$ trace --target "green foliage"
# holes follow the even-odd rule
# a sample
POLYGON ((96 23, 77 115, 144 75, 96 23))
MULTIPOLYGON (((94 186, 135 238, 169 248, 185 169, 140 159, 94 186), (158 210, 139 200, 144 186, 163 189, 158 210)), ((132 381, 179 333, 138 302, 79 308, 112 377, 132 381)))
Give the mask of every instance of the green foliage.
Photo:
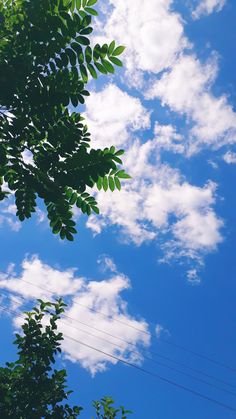
POLYGON ((93 406, 95 407, 96 413, 96 419, 114 419, 119 417, 122 419, 127 419, 127 415, 131 413, 133 413, 129 410, 125 410, 125 409, 122 405, 120 408, 116 408, 112 405, 114 405, 114 401, 112 398, 108 397, 104 397, 101 401, 97 401, 93 402, 93 406))
MULTIPOLYGON (((61 342, 64 336, 57 330, 57 322, 64 311, 65 303, 60 299, 55 303, 45 302, 38 300, 39 306, 33 308, 32 312, 26 312, 25 322, 22 326, 22 334, 16 334, 16 339, 14 343, 18 349, 18 358, 15 362, 7 363, 5 367, 0 367, 0 417, 6 419, 39 419, 43 418, 66 419, 74 419, 78 417, 82 409, 80 406, 70 406, 67 401, 71 391, 67 391, 66 379, 67 375, 65 370, 57 370, 51 366, 56 362, 56 355, 61 352, 61 342)), ((119 413, 121 414, 121 419, 126 419, 126 414, 131 413, 122 407, 117 409, 113 407, 113 400, 105 397, 101 401, 92 403, 96 411, 96 419, 112 419, 117 418, 119 413)))
POLYGON ((114 147, 96 150, 90 148, 90 134, 80 113, 68 111, 72 105, 76 107, 84 103, 89 93, 85 87, 89 77, 97 78, 99 73, 105 74, 114 73, 114 65, 121 66, 121 61, 116 57, 124 51, 124 46, 116 46, 114 41, 109 44, 90 46, 89 35, 93 32, 92 17, 98 13, 94 10, 95 0, 0 0, 0 7, 0 200, 7 198, 7 193, 3 188, 4 180, 15 196, 17 215, 21 221, 30 217, 36 209, 38 197, 44 200, 53 233, 59 234, 62 239, 72 240, 76 231, 73 217, 72 206, 76 203, 83 213, 99 212, 96 201, 89 195, 84 196, 88 189, 95 187, 112 190, 121 188, 120 179, 130 178, 125 172, 120 170, 122 150, 116 151, 114 147), (24 161, 23 152, 31 152, 32 163, 24 161))
POLYGON ((59 418, 77 418, 82 408, 78 406, 70 407, 69 404, 64 402, 71 392, 66 390, 66 370, 53 370, 51 365, 55 363, 55 356, 60 350, 60 343, 63 339, 62 334, 58 332, 56 323, 64 309, 64 303, 60 300, 56 303, 45 303, 40 300, 40 308, 35 307, 32 312, 26 313, 25 322, 22 327, 23 335, 17 334, 15 342, 18 348, 18 354, 19 358, 15 362, 7 363, 5 368, 0 368, 0 418, 22 419, 59 418), (42 323, 45 315, 50 315, 50 320, 44 329, 42 323))

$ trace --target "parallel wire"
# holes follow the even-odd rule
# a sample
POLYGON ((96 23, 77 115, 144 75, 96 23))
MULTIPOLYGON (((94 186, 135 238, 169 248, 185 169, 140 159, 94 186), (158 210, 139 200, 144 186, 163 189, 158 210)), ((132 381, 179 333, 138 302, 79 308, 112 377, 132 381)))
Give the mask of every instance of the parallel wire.
MULTIPOLYGON (((236 368, 235 368, 224 363, 214 359, 208 356, 192 350, 185 347, 159 337, 159 341, 182 350, 191 354, 197 356, 210 362, 220 366, 233 372, 236 372, 236 368)), ((111 319, 125 326, 133 329, 139 332, 154 338, 156 339, 156 335, 141 329, 130 324, 117 318, 114 316, 110 316, 100 311, 86 305, 80 303, 74 300, 73 299, 73 303, 79 306, 87 309, 97 314, 99 314, 106 318, 111 319)), ((50 290, 35 284, 29 281, 25 280, 21 278, 21 281, 34 286, 53 295, 59 295, 54 292, 50 290)), ((7 273, 4 274, 8 275, 7 273)))
MULTIPOLYGON (((183 375, 196 381, 200 382, 218 390, 225 392, 232 395, 236 397, 236 393, 211 383, 198 377, 197 377, 166 364, 149 357, 143 353, 141 353, 142 357, 147 360, 155 363, 163 367, 183 375)), ((117 348, 136 354, 140 357, 140 352, 133 350, 128 349, 123 346, 119 345, 92 333, 79 328, 75 326, 70 324, 69 327, 70 327, 81 332, 94 337, 103 341, 117 348)), ((128 345, 134 347, 136 350, 136 345, 123 339, 117 337, 106 332, 100 330, 94 327, 92 328, 99 332, 106 333, 112 337, 119 339, 123 341, 128 345)), ((63 317, 67 318, 73 321, 80 322, 73 318, 64 314, 63 313, 63 317)), ((21 300, 16 297, 12 296, 10 297, 17 302, 21 302, 21 300)), ((20 297, 25 301, 28 303, 28 300, 24 297, 20 297)), ((156 355, 168 359, 170 358, 157 354, 156 355)), ((90 326, 85 323, 81 323, 87 327, 91 327, 90 326)), ((60 320, 63 325, 64 323, 67 327, 67 323, 60 320)), ((5 295, 9 295, 5 293, 5 295)), ((230 384, 226 382, 226 384, 230 384)), ((174 362, 176 361, 171 361, 174 362)))
MULTIPOLYGON (((130 362, 119 357, 106 352, 86 343, 76 339, 64 334, 66 338, 79 344, 95 351, 113 359, 114 359, 139 371, 155 378, 178 388, 194 395, 215 404, 226 409, 231 411, 236 412, 236 408, 212 398, 206 395, 191 388, 178 383, 178 382, 169 379, 158 374, 138 366, 130 362)), ((11 310, 0 304, 0 307, 7 312, 12 312, 10 313, 16 314, 16 317, 22 318, 22 314, 18 315, 16 311, 11 310)))
MULTIPOLYGON (((161 355, 151 350, 149 352, 155 355, 164 359, 172 362, 178 365, 205 376, 211 379, 213 379, 223 384, 235 389, 236 386, 224 380, 218 378, 210 374, 209 374, 180 362, 173 360, 169 357, 161 355)), ((84 308, 101 315, 109 320, 113 320, 126 326, 136 330, 149 336, 156 338, 155 334, 140 329, 112 316, 110 316, 95 309, 91 307, 85 305, 73 300, 73 303, 84 308)), ((78 320, 74 319, 67 315, 63 316, 73 321, 75 321, 88 327, 110 336, 114 338, 122 341, 127 344, 136 346, 129 342, 128 342, 122 338, 113 335, 100 329, 96 328, 78 320)), ((21 281, 29 285, 31 285, 45 292, 50 294, 54 297, 55 294, 59 296, 60 295, 50 290, 32 282, 25 280, 21 278, 21 281)), ((173 346, 180 347, 180 346, 162 339, 158 338, 160 342, 161 341, 168 344, 173 346)), ((225 365, 217 361, 215 361, 208 357, 202 356, 204 358, 208 359, 212 362, 218 363, 220 366, 225 365)), ((227 369, 234 370, 233 368, 227 366, 227 369)), ((186 350, 188 352, 195 354, 195 352, 186 350)), ((24 300, 27 300, 22 296, 20 297, 24 300)), ((196 353, 199 357, 201 355, 196 353)), ((5 275, 9 275, 6 272, 5 275)))

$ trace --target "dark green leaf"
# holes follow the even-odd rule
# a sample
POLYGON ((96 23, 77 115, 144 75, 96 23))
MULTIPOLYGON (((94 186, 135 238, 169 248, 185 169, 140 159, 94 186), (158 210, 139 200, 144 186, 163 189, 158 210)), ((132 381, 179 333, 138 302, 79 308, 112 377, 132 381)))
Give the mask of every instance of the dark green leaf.
POLYGON ((125 49, 125 46, 119 46, 116 48, 115 49, 112 54, 113 56, 117 56, 121 54, 122 54, 125 49))
POLYGON ((108 180, 106 176, 103 178, 103 187, 104 191, 107 191, 108 187, 108 180))
POLYGON ((84 36, 81 36, 81 35, 77 37, 76 40, 79 44, 84 45, 86 46, 90 44, 90 42, 88 38, 84 36))
POLYGON ((88 64, 87 67, 90 73, 93 78, 97 79, 97 74, 95 68, 90 64, 88 64))
POLYGON ((112 55, 113 52, 115 48, 115 41, 113 40, 110 44, 108 48, 108 54, 111 55, 112 55))
POLYGON ((97 16, 98 14, 98 12, 94 9, 89 7, 85 7, 85 9, 84 10, 88 13, 92 15, 97 16))
POLYGON ((110 62, 104 59, 102 59, 102 63, 105 68, 107 71, 107 72, 114 73, 114 67, 109 63, 110 62))
POLYGON ((114 179, 115 185, 118 190, 121 190, 121 184, 119 178, 115 176, 114 179))
POLYGON ((88 0, 87 3, 88 8, 89 7, 92 6, 97 3, 97 0, 88 0))
POLYGON ((103 74, 107 74, 107 71, 104 66, 97 62, 94 63, 97 69, 103 74))
POLYGON ((112 57, 109 57, 109 60, 116 65, 122 67, 123 65, 122 60, 121 62, 118 58, 114 57, 110 56, 112 57))
POLYGON ((114 191, 115 187, 115 184, 113 179, 110 175, 109 177, 109 187, 111 191, 114 191))

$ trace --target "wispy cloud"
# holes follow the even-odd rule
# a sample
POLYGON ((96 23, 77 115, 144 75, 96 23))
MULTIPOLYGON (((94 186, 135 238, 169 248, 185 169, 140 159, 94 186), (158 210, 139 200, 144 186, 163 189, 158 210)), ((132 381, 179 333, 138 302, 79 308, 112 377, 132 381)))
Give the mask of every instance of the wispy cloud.
POLYGON ((214 12, 218 12, 222 10, 225 5, 227 0, 198 0, 198 2, 197 6, 193 12, 192 11, 192 15, 194 19, 198 19, 203 16, 206 15, 208 15, 214 12))

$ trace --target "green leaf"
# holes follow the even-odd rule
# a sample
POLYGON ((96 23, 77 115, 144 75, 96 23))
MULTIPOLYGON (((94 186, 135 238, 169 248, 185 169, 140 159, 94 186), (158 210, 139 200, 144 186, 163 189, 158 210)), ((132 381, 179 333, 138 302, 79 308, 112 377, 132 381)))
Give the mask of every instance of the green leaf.
POLYGON ((101 60, 103 65, 108 72, 113 73, 114 73, 114 67, 109 63, 110 62, 104 59, 103 59, 101 60))
POLYGON ((61 231, 60 232, 60 237, 63 241, 64 240, 66 236, 66 232, 65 227, 62 227, 61 231))
POLYGON ((87 64, 87 67, 91 75, 94 79, 97 79, 97 74, 95 69, 91 64, 87 64))
POLYGON ((90 46, 87 46, 85 50, 85 54, 86 62, 89 63, 91 62, 92 58, 92 50, 90 46))
POLYGON ((71 196, 69 202, 70 205, 74 205, 77 199, 77 194, 75 191, 71 196))
POLYGON ((86 204, 86 211, 87 215, 90 215, 91 213, 91 209, 89 204, 86 204))
POLYGON ((126 179, 130 179, 132 177, 130 176, 126 173, 125 172, 124 170, 121 170, 117 172, 116 175, 118 178, 126 179))
POLYGON ((97 0, 88 0, 87 3, 88 8, 89 7, 92 6, 97 3, 97 0))
POLYGON ((94 64, 99 71, 103 74, 107 74, 107 71, 104 67, 104 66, 97 62, 94 63, 94 64))
POLYGON ((101 190, 103 185, 103 182, 101 177, 99 177, 97 182, 97 186, 98 190, 101 190))
POLYGON ((76 65, 76 55, 74 51, 70 48, 66 48, 65 51, 69 58, 70 62, 72 66, 75 65, 76 65))
POLYGON ((108 187, 108 180, 106 176, 103 178, 103 187, 104 191, 107 191, 108 187))
POLYGON ((115 49, 112 54, 113 56, 117 56, 121 54, 122 54, 125 49, 125 46, 119 46, 116 48, 115 49))
POLYGON ((58 221, 54 226, 52 229, 53 234, 58 234, 60 232, 62 225, 61 221, 58 221))
POLYGON ((76 37, 76 40, 79 44, 84 45, 86 46, 90 44, 90 42, 88 38, 84 36, 79 35, 81 36, 76 37))
POLYGON ((108 55, 112 55, 113 52, 115 48, 115 41, 113 40, 110 44, 108 48, 108 55))
POLYGON ((81 208, 82 204, 83 201, 82 201, 81 197, 78 197, 76 202, 76 206, 79 208, 81 208))
POLYGON ((119 178, 115 176, 114 179, 115 185, 118 190, 121 190, 121 184, 119 178))
POLYGON ((92 208, 93 212, 99 215, 100 212, 98 207, 96 206, 91 205, 91 210, 92 208))
POLYGON ((72 105, 76 108, 78 105, 78 96, 74 95, 71 95, 71 101, 72 105))
POLYGON ((113 178, 109 176, 109 187, 111 191, 114 191, 115 189, 115 184, 113 178))
POLYGON ((82 63, 80 66, 80 70, 82 77, 83 81, 86 83, 88 80, 88 74, 86 68, 82 63))
POLYGON ((74 238, 72 234, 67 230, 66 231, 65 236, 68 241, 74 241, 74 238))
POLYGON ((98 14, 98 12, 94 9, 89 7, 85 7, 84 10, 88 13, 94 16, 97 16, 98 14))
POLYGON ((93 32, 93 28, 92 27, 88 27, 83 29, 79 32, 81 35, 88 35, 92 33, 93 32))
POLYGON ((122 67, 123 65, 122 61, 115 57, 111 57, 113 56, 109 57, 109 60, 116 65, 122 67))
POLYGON ((78 57, 81 53, 83 53, 82 47, 81 47, 79 43, 75 42, 73 42, 72 41, 71 46, 73 49, 77 54, 78 57))
POLYGON ((122 150, 118 150, 115 154, 117 156, 123 155, 125 152, 125 151, 121 149, 122 150))

